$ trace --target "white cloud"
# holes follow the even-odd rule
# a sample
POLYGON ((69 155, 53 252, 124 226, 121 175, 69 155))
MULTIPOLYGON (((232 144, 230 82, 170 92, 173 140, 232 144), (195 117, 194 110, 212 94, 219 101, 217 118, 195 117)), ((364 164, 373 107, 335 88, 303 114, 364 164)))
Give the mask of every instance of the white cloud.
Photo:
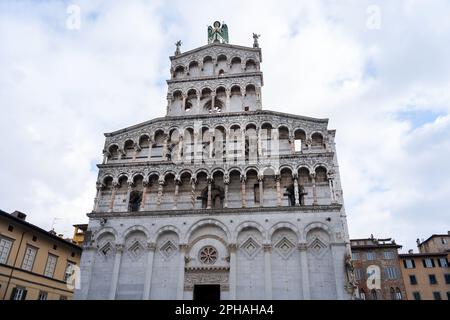
POLYGON ((447 231, 450 225, 446 207, 446 197, 450 192, 450 174, 447 163, 450 151, 450 96, 449 92, 450 72, 449 52, 450 22, 446 16, 450 5, 444 1, 374 1, 381 11, 381 29, 372 31, 366 27, 367 7, 372 1, 322 2, 279 1, 270 3, 251 1, 202 2, 198 1, 161 2, 157 1, 109 2, 77 1, 82 13, 81 30, 65 29, 66 3, 3 2, 0 6, 0 96, 2 115, 0 123, 3 142, 0 177, 4 182, 0 188, 2 210, 21 210, 29 213, 29 220, 47 229, 51 227, 54 217, 60 217, 55 226, 70 234, 70 224, 86 221, 85 213, 92 209, 97 171, 93 165, 101 161, 104 133, 164 115, 166 87, 164 81, 169 75, 169 55, 173 54, 175 40, 182 39, 184 51, 206 44, 206 25, 217 19, 227 21, 231 43, 252 46, 251 32, 261 33, 260 43, 263 53, 262 69, 264 73, 263 103, 265 108, 310 116, 330 118, 330 128, 337 128, 337 147, 351 237, 392 236, 407 249, 413 247, 415 239, 447 231), (397 113, 412 110, 438 113, 440 117, 419 126, 397 113))

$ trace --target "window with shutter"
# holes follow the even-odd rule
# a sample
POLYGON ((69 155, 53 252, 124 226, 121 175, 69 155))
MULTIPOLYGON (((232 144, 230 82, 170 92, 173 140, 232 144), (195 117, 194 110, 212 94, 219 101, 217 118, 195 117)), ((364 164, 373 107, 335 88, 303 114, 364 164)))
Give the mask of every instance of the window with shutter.
POLYGON ((27 292, 27 291, 25 288, 21 287, 17 287, 13 288, 10 300, 25 300, 27 292))

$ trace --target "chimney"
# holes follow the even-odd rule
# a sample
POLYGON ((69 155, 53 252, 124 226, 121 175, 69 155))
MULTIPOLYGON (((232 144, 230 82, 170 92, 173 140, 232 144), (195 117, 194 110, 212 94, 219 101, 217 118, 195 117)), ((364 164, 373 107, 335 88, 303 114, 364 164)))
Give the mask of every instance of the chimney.
POLYGON ((420 241, 418 237, 416 240, 417 246, 421 245, 420 244, 420 241))
POLYGON ((413 254, 413 249, 409 249, 408 252, 408 254, 413 254))
POLYGON ((26 216, 26 214, 16 210, 16 212, 15 210, 12 214, 11 212, 11 215, 19 219, 25 221, 26 219, 27 214, 26 216))

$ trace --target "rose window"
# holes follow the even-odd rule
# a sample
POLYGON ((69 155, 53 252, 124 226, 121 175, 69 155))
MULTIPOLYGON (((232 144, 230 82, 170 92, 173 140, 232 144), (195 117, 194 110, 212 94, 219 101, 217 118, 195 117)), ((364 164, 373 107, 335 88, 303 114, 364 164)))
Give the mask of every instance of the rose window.
POLYGON ((201 250, 199 254, 200 261, 205 264, 213 264, 216 262, 218 254, 217 255, 217 251, 214 247, 210 246, 207 246, 202 249, 201 250))

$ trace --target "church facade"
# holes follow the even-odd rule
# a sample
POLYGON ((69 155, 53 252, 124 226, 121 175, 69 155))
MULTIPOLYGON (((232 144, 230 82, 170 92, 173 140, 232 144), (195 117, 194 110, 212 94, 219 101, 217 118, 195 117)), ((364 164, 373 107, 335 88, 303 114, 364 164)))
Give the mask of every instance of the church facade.
POLYGON ((168 87, 166 116, 106 134, 103 163, 98 165, 99 170, 94 208, 88 215, 89 223, 81 261, 81 285, 74 295, 79 299, 351 299, 353 290, 351 267, 348 262, 350 247, 334 138, 335 130, 328 129, 328 120, 312 118, 262 109, 263 75, 260 68, 262 58, 257 35, 253 34, 254 46, 248 47, 228 44, 228 26, 216 21, 208 30, 208 45, 182 53, 180 40, 171 62, 171 79, 167 81, 168 87))

